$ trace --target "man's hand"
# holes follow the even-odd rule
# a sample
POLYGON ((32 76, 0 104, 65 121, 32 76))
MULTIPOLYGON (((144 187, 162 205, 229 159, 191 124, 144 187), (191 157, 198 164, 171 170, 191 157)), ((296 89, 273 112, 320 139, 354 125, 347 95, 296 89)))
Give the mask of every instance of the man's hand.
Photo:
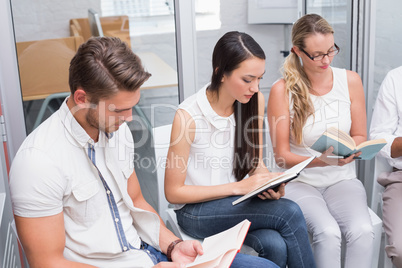
POLYGON ((203 250, 201 245, 199 241, 195 240, 185 240, 185 241, 178 243, 174 248, 171 254, 172 261, 176 263, 180 263, 185 264, 193 262, 197 256, 197 255, 201 255, 203 254, 203 250))

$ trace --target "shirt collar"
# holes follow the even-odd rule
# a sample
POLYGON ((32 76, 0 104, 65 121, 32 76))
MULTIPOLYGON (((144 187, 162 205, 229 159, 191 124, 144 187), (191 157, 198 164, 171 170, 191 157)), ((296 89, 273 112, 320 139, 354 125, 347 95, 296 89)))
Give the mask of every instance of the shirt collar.
MULTIPOLYGON (((59 110, 60 111, 59 115, 62 122, 65 128, 65 131, 69 134, 71 138, 77 142, 81 147, 87 147, 88 143, 93 145, 95 143, 94 141, 87 133, 78 122, 74 117, 69 108, 67 105, 67 101, 69 97, 67 97, 62 104, 59 110)), ((99 137, 99 141, 104 136, 108 139, 112 138, 113 137, 113 133, 104 133, 106 135, 101 135, 102 133, 100 133, 99 137)))
POLYGON ((216 128, 222 131, 229 127, 229 125, 235 126, 236 124, 234 116, 234 114, 232 114, 228 117, 223 117, 219 115, 214 111, 209 102, 206 95, 206 90, 209 85, 210 84, 206 84, 197 94, 197 102, 201 110, 201 111, 208 121, 216 128))

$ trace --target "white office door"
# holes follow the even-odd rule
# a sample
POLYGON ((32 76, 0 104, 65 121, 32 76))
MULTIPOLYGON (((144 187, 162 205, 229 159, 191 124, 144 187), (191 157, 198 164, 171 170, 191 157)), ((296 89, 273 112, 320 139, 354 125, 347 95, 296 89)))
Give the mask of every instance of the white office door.
POLYGON ((0 171, 0 267, 8 268, 21 267, 28 267, 26 260, 23 255, 18 242, 13 222, 13 215, 8 183, 8 175, 9 165, 25 136, 25 127, 23 117, 22 107, 18 75, 17 63, 15 53, 14 33, 12 25, 11 10, 9 1, 0 1, 0 31, 2 38, 2 42, 0 42, 0 77, 0 171))
POLYGON ((4 122, 4 117, 0 107, 0 133, 1 131, 0 140, 0 220, 0 266, 4 268, 14 268, 25 267, 27 266, 24 259, 21 248, 18 241, 15 226, 8 184, 8 180, 9 162, 8 164, 6 133, 2 131, 5 129, 4 122))

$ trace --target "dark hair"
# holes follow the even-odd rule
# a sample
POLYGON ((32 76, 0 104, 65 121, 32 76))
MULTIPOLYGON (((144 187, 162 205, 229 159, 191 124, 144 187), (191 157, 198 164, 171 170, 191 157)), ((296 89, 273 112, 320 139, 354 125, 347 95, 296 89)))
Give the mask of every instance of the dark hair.
POLYGON ((119 39, 114 37, 96 37, 90 39, 85 43, 80 46, 76 54, 71 61, 69 71, 69 83, 71 92, 73 95, 79 86, 89 95, 91 103, 97 104, 100 99, 107 98, 116 94, 119 90, 134 91, 138 89, 152 75, 145 71, 143 67, 140 59, 137 55, 133 53, 130 47, 119 39))
MULTIPOLYGON (((255 170, 256 166, 254 160, 259 157, 259 138, 258 131, 247 131, 245 126, 249 125, 254 130, 258 129, 258 94, 254 94, 248 103, 244 104, 237 101, 234 104, 234 114, 236 123, 235 138, 234 161, 233 173, 238 181, 242 179, 249 173, 255 170)), ((235 31, 225 33, 220 39, 215 46, 213 53, 212 62, 213 71, 211 79, 211 83, 208 90, 218 92, 220 87, 222 79, 224 75, 230 75, 244 61, 254 57, 265 60, 265 53, 256 41, 249 34, 235 31)))

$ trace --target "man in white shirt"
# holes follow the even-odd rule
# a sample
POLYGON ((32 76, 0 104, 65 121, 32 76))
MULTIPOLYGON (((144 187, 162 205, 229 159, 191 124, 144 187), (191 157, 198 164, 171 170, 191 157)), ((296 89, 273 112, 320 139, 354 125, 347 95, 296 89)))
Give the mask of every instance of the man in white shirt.
POLYGON ((18 234, 31 267, 153 267, 180 267, 185 263, 192 262, 198 254, 202 254, 202 247, 198 241, 182 241, 167 229, 155 211, 144 199, 133 166, 134 145, 132 135, 126 123, 132 119, 132 107, 138 103, 140 96, 140 87, 151 75, 144 70, 140 60, 127 45, 116 38, 93 38, 81 46, 71 62, 69 81, 72 94, 64 102, 60 109, 28 136, 19 149, 12 164, 10 175, 10 188, 18 234))
POLYGON ((402 167, 402 66, 389 72, 382 83, 377 98, 371 123, 370 134, 370 139, 385 138, 388 144, 379 152, 379 156, 386 158, 389 163, 393 168, 393 172, 389 173, 384 173, 376 180, 386 188, 383 194, 383 219, 384 227, 388 240, 388 244, 385 249, 388 255, 392 260, 395 267, 402 268, 402 167))

